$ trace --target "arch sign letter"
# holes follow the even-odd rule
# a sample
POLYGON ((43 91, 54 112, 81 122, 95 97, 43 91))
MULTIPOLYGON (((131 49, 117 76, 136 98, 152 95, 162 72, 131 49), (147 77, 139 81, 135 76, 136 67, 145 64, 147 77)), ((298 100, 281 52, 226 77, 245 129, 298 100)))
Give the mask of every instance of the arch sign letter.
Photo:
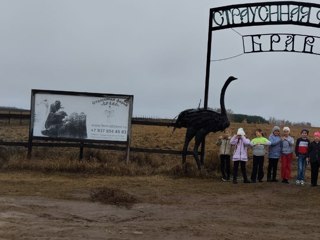
POLYGON ((288 1, 282 1, 280 2, 269 2, 249 4, 232 5, 216 8, 212 8, 211 10, 212 30, 217 30, 227 28, 263 25, 287 24, 291 24, 314 27, 320 27, 320 5, 311 3, 288 1))

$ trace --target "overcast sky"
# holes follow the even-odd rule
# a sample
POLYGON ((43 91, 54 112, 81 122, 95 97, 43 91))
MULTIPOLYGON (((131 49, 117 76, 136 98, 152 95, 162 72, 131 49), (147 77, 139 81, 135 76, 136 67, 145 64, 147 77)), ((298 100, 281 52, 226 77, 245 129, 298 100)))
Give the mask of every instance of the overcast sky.
MULTIPOLYGON (((19 107, 29 109, 31 89, 39 89, 124 94, 134 95, 133 116, 149 116, 165 118, 173 118, 183 110, 189 108, 196 108, 204 95, 209 8, 233 4, 259 2, 259 0, 98 0, 0 0, 0 74, 1 78, 0 97, 0 105, 19 107)), ((320 127, 320 89, 319 66, 320 56, 294 53, 257 53, 244 55, 224 61, 212 61, 208 107, 219 108, 219 97, 221 88, 228 76, 233 75, 240 79, 230 84, 226 94, 226 107, 236 113, 259 115, 266 118, 273 117, 298 122, 304 121, 320 127)), ((221 30, 213 33, 212 60, 227 58, 243 53, 241 34, 280 32, 306 34, 320 36, 320 29, 285 25, 277 27, 261 27, 241 28, 221 30)), ((320 0, 306 1, 320 4, 320 0)))

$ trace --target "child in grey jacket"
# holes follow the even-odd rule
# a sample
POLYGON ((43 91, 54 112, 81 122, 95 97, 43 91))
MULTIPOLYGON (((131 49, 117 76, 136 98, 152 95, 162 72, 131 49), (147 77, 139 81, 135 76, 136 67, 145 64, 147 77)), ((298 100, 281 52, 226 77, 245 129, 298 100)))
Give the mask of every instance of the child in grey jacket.
POLYGON ((231 139, 229 130, 225 130, 223 136, 220 136, 216 144, 221 147, 219 149, 220 164, 220 168, 222 176, 221 179, 223 181, 229 181, 230 179, 230 170, 231 152, 231 148, 230 139, 231 139))

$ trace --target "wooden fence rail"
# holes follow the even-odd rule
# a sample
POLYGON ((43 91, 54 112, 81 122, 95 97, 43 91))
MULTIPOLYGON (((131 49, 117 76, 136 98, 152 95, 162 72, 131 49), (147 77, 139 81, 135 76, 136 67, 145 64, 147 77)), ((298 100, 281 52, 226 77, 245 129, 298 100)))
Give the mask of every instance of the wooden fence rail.
POLYGON ((30 112, 26 111, 16 111, 12 112, 10 111, 6 112, 2 111, 1 113, 0 111, 0 120, 5 120, 9 125, 12 124, 12 119, 20 120, 19 121, 19 123, 21 126, 24 120, 29 120, 30 118, 30 112))
MULTIPOLYGON (((53 142, 55 143, 47 142, 33 142, 33 146, 42 147, 60 147, 77 148, 84 147, 88 148, 103 149, 108 150, 123 151, 127 150, 125 146, 111 145, 106 145, 87 143, 67 143, 53 142)), ((135 147, 131 147, 130 150, 132 152, 154 153, 161 154, 165 154, 182 155, 182 150, 164 149, 141 148, 135 147)), ((28 142, 18 142, 0 141, 0 145, 5 146, 18 146, 27 148, 28 146, 28 142)), ((188 151, 188 154, 194 154, 190 151, 188 151)))
MULTIPOLYGON (((143 125, 163 126, 169 126, 167 127, 173 126, 174 120, 168 119, 162 119, 144 118, 132 118, 132 124, 143 125)), ((20 120, 20 122, 23 120, 29 120, 30 118, 30 113, 28 112, 9 112, 5 113, 0 113, 0 119, 7 120, 9 124, 11 120, 12 119, 20 120)))
MULTIPOLYGON (((123 151, 127 150, 125 146, 113 145, 100 144, 88 143, 84 143, 76 142, 78 143, 55 142, 33 142, 33 146, 44 147, 60 147, 79 148, 83 147, 110 150, 123 151)), ((175 120, 167 119, 163 119, 141 118, 132 118, 132 124, 140 125, 159 126, 163 126, 172 127, 175 120)), ((151 153, 162 154, 167 154, 182 155, 182 150, 166 149, 158 149, 144 148, 130 147, 130 151, 135 152, 151 153)), ((30 119, 30 113, 0 113, 0 119, 9 119, 9 124, 11 119, 19 119, 21 124, 22 119, 30 119)), ((0 145, 7 146, 15 146, 28 147, 28 142, 20 142, 0 141, 0 145)), ((188 151, 188 155, 192 154, 192 152, 188 151)))

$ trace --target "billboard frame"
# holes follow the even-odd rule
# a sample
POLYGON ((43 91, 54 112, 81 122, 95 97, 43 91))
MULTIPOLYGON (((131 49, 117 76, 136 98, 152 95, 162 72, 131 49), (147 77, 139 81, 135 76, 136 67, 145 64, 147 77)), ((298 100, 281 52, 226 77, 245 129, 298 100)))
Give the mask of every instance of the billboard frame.
POLYGON ((82 159, 83 157, 83 145, 86 143, 96 143, 112 145, 117 145, 117 144, 126 146, 126 161, 129 161, 130 148, 131 140, 131 127, 133 108, 133 101, 134 97, 133 95, 117 94, 103 93, 83 92, 67 91, 53 90, 35 89, 31 89, 31 96, 30 119, 29 128, 28 151, 28 157, 30 160, 32 153, 33 142, 38 140, 42 141, 65 142, 73 142, 80 143, 80 153, 79 158, 82 159), (128 123, 126 135, 126 140, 124 141, 97 139, 76 138, 70 137, 64 137, 36 136, 34 135, 35 119, 35 102, 37 94, 58 95, 71 97, 84 97, 107 98, 124 98, 128 99, 129 106, 128 107, 128 123))

